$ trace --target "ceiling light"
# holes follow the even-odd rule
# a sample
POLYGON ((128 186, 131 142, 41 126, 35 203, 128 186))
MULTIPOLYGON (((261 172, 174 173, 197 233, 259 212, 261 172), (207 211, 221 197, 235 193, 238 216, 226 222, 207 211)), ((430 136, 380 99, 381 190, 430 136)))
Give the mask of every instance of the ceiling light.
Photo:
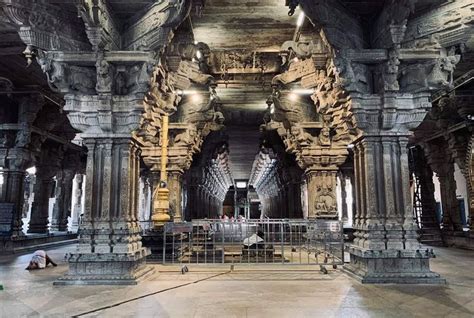
POLYGON ((291 92, 295 94, 305 95, 309 95, 314 93, 314 90, 312 89, 292 89, 291 92))
POLYGON ((193 90, 182 90, 182 94, 185 95, 192 95, 197 94, 197 91, 193 90))
POLYGON ((288 99, 292 101, 294 101, 298 100, 298 95, 295 94, 295 93, 291 93, 288 95, 288 99))
POLYGON ((244 181, 237 181, 236 184, 236 188, 241 189, 243 189, 247 187, 247 183, 244 181))
POLYGON ((198 94, 193 94, 191 97, 192 102, 196 104, 201 103, 202 99, 200 95, 198 94))
POLYGON ((27 173, 31 175, 36 174, 36 167, 34 166, 32 167, 31 167, 27 169, 26 170, 27 173))
POLYGON ((305 16, 304 12, 301 12, 299 16, 298 17, 297 22, 297 26, 300 27, 302 26, 305 18, 305 16))

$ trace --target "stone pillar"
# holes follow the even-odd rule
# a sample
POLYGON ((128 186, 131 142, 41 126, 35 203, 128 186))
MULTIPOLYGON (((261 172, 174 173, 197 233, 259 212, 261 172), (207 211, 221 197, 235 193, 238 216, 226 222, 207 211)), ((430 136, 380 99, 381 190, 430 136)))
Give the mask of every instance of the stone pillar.
MULTIPOLYGON (((83 75, 78 90, 74 83, 77 77, 65 77, 56 83, 64 94, 65 102, 64 109, 72 126, 81 132, 80 136, 87 151, 84 213, 79 232, 79 240, 76 250, 68 257, 69 269, 67 274, 54 283, 57 284, 136 284, 139 277, 153 269, 145 266, 145 257, 150 253, 149 249, 142 247, 141 236, 142 231, 138 219, 138 189, 140 162, 140 147, 132 133, 140 127, 141 117, 144 111, 144 95, 149 89, 152 76, 154 57, 146 52, 120 52, 121 56, 129 62, 122 64, 108 61, 112 53, 104 52, 89 56, 78 56, 74 53, 61 52, 62 56, 69 56, 68 62, 60 65, 68 72, 79 69, 83 75), (112 85, 124 81, 134 84, 126 88, 112 85)), ((47 52, 43 58, 51 60, 55 66, 57 55, 47 52)))
POLYGON ((56 176, 56 201, 53 208, 52 218, 50 228, 51 231, 67 231, 68 218, 71 214, 72 185, 74 174, 75 173, 71 170, 61 170, 56 176))
POLYGON ((140 234, 141 230, 137 217, 138 201, 139 149, 133 138, 91 138, 83 137, 84 143, 88 150, 86 174, 85 201, 85 209, 80 231, 79 243, 76 252, 69 257, 69 273, 62 279, 61 283, 73 282, 79 280, 85 283, 133 284, 146 268, 143 267, 147 250, 142 247, 140 234))
POLYGON ((456 196, 456 183, 454 177, 454 163, 452 160, 450 155, 447 150, 447 144, 443 142, 439 144, 426 144, 425 147, 426 158, 431 168, 436 174, 439 180, 440 184, 441 202, 443 215, 442 220, 443 228, 443 232, 462 232, 463 228, 459 210, 458 202, 456 196))
POLYGON ((79 220, 80 216, 83 212, 82 200, 83 194, 83 185, 84 175, 80 173, 77 173, 74 179, 75 186, 74 199, 74 204, 72 214, 72 228, 74 229, 78 229, 79 225, 79 220))
POLYGON ((342 213, 341 214, 341 219, 344 223, 348 221, 348 210, 347 201, 346 182, 346 176, 343 174, 338 175, 340 176, 341 197, 341 209, 342 213))
POLYGON ((336 178, 337 170, 324 170, 308 169, 306 172, 306 179, 308 187, 308 218, 337 218, 336 187, 336 178))
POLYGON ((30 154, 28 150, 16 148, 18 149, 10 149, 6 158, 7 166, 2 170, 3 178, 3 186, 1 187, 0 198, 0 207, 2 211, 1 225, 2 227, 0 231, 13 237, 24 236, 23 230, 22 213, 24 198, 24 181, 26 174, 26 167, 30 159, 30 154))
POLYGON ((48 218, 49 208, 49 200, 55 185, 54 177, 60 166, 47 165, 45 164, 40 164, 36 166, 36 180, 34 188, 34 200, 32 205, 30 222, 29 225, 28 233, 35 233, 48 234, 49 232, 48 228, 49 222, 48 218))
POLYGON ((366 283, 436 283, 443 282, 439 275, 429 270, 429 259, 432 254, 422 250, 417 240, 417 228, 413 218, 409 181, 407 142, 410 134, 409 129, 418 125, 424 117, 429 106, 427 94, 387 94, 383 96, 370 95, 354 96, 352 105, 355 118, 364 133, 355 142, 354 153, 357 208, 354 221, 355 237, 353 244, 346 245, 346 250, 350 253, 351 261, 345 268, 366 283), (401 121, 400 116, 406 120, 401 121))
POLYGON ((415 163, 415 167, 414 172, 420 184, 421 208, 422 208, 420 217, 421 237, 422 243, 426 240, 435 241, 441 241, 440 228, 440 222, 436 215, 436 203, 434 195, 435 191, 433 180, 433 172, 424 155, 423 156, 423 151, 420 147, 416 147, 412 151, 415 163))
POLYGON ((170 198, 170 207, 172 210, 173 215, 172 215, 174 222, 179 222, 183 221, 182 193, 183 172, 178 170, 168 171, 168 186, 170 198))

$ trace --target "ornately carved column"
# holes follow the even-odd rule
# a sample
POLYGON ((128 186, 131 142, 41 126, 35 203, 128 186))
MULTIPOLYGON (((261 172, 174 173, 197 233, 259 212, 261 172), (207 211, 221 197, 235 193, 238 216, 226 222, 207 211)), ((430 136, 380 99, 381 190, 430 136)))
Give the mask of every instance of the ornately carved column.
POLYGON ((340 178, 341 196, 341 210, 342 212, 341 219, 343 222, 347 222, 348 220, 348 210, 347 201, 346 182, 346 177, 344 174, 340 174, 340 178))
MULTIPOLYGON (((129 60, 130 64, 118 65, 108 61, 109 54, 105 52, 98 61, 91 55, 80 61, 76 60, 76 55, 72 54, 71 59, 65 67, 79 67, 85 76, 80 91, 74 90, 69 82, 76 78, 66 78, 56 84, 66 91, 64 109, 73 127, 81 131, 81 137, 88 150, 87 154, 84 213, 79 233, 79 241, 76 251, 69 255, 69 272, 56 283, 60 284, 136 284, 136 279, 152 269, 145 266, 145 258, 150 251, 142 246, 140 235, 142 231, 137 218, 138 208, 138 188, 140 161, 140 146, 132 134, 139 126, 144 107, 143 103, 144 95, 149 88, 153 59, 152 54, 134 52, 110 53, 110 54, 124 54, 119 60, 124 58, 129 60), (127 77, 133 85, 126 87, 116 87, 127 77)), ((55 53, 45 57, 52 59, 55 66, 55 53)))
POLYGON ((74 204, 72 214, 72 227, 74 230, 78 229, 79 225, 79 218, 83 211, 82 201, 83 195, 83 185, 84 175, 81 173, 77 173, 74 179, 75 186, 74 199, 74 204))
POLYGON ((48 218, 49 208, 49 201, 55 184, 54 177, 60 166, 46 165, 47 164, 36 165, 36 180, 34 188, 34 200, 32 204, 30 221, 29 226, 28 233, 39 233, 46 234, 49 232, 48 227, 49 222, 48 218))
POLYGON ((439 275, 428 270, 430 254, 421 251, 421 247, 417 240, 416 226, 413 219, 409 180, 407 143, 410 129, 417 126, 426 114, 426 109, 430 106, 427 94, 405 94, 387 93, 383 96, 354 94, 352 108, 359 127, 363 131, 359 139, 355 141, 354 154, 355 182, 357 207, 354 220, 355 238, 353 244, 346 247, 351 256, 351 263, 346 266, 348 270, 361 278, 363 282, 398 282, 403 281, 412 282, 438 282, 439 275))
POLYGON ((3 178, 3 184, 1 188, 0 199, 2 209, 7 209, 7 213, 11 212, 13 220, 7 218, 2 226, 2 231, 9 232, 5 229, 9 228, 12 237, 16 236, 16 237, 24 235, 23 231, 22 212, 24 197, 24 179, 26 175, 26 171, 27 165, 30 161, 30 155, 29 151, 22 149, 11 149, 8 153, 7 159, 8 165, 2 170, 3 178))
POLYGON ((71 214, 72 183, 74 176, 74 171, 68 169, 60 171, 57 175, 56 186, 56 201, 53 208, 52 218, 51 222, 50 231, 67 231, 68 227, 68 218, 71 214))
POLYGON ((170 191, 170 207, 173 213, 172 217, 175 222, 180 222, 183 220, 182 201, 182 180, 183 174, 181 171, 173 170, 168 172, 168 188, 170 191))
POLYGON ((425 149, 427 160, 431 167, 438 177, 440 184, 440 189, 443 218, 442 216, 443 231, 453 231, 462 232, 463 230, 456 193, 456 182, 454 178, 454 164, 448 151, 446 142, 439 145, 431 144, 426 144, 425 149))

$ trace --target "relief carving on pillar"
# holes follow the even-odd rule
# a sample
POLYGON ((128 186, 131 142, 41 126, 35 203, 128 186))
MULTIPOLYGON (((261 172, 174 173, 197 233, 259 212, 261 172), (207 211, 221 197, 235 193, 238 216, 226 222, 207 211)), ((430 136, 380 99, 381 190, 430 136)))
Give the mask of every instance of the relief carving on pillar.
POLYGON ((315 197, 316 197, 314 204, 315 212, 315 217, 333 218, 337 218, 337 207, 335 183, 330 176, 322 174, 315 177, 316 180, 315 189, 308 189, 308 191, 316 191, 315 197))

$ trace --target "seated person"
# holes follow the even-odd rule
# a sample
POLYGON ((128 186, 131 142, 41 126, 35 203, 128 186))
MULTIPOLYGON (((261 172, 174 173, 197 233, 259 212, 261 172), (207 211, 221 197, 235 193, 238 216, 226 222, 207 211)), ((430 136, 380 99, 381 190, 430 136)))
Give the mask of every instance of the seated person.
POLYGON ((50 264, 52 264, 56 268, 57 264, 53 262, 49 256, 48 256, 44 250, 38 250, 36 251, 35 251, 32 257, 26 270, 41 269, 43 269, 50 264))

